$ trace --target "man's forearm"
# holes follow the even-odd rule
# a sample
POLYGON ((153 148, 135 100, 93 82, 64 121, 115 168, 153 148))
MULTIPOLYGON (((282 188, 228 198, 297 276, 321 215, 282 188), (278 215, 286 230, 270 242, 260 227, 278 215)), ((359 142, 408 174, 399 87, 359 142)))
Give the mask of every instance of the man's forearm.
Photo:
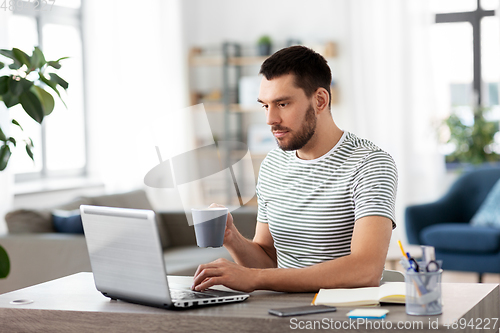
POLYGON ((366 262, 362 259, 351 256, 347 256, 330 261, 318 264, 309 267, 293 269, 294 268, 255 270, 255 289, 260 290, 270 290, 286 292, 315 292, 322 288, 342 288, 363 287, 378 286, 382 275, 383 268, 383 264, 378 264, 366 262))
POLYGON ((211 263, 200 265, 195 275, 193 286, 194 290, 200 291, 219 284, 237 290, 248 292, 256 290, 271 290, 285 292, 316 292, 322 288, 336 288, 371 287, 378 286, 382 275, 383 261, 376 262, 368 261, 362 257, 350 255, 303 268, 246 268, 239 264, 223 259, 219 259, 211 263))
POLYGON ((275 260, 258 244, 251 240, 244 238, 238 231, 237 234, 233 236, 231 243, 224 245, 231 255, 235 262, 243 266, 251 268, 275 268, 276 264, 275 260))

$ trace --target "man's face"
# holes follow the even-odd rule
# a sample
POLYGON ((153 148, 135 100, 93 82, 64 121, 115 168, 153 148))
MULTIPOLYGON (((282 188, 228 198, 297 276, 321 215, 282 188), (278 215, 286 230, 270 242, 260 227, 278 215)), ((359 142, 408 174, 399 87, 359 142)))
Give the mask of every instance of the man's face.
POLYGON ((297 88, 294 84, 294 75, 288 74, 268 81, 264 76, 261 82, 259 97, 259 101, 263 106, 266 111, 267 124, 270 125, 279 147, 284 150, 298 150, 304 147, 314 135, 316 127, 316 117, 311 98, 307 97, 301 88, 297 88))

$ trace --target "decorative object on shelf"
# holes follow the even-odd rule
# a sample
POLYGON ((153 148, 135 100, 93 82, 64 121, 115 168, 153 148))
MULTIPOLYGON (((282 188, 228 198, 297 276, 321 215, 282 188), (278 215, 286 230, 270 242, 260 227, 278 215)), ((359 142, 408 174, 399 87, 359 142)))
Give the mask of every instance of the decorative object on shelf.
POLYGON ((500 155, 492 149, 495 143, 494 136, 499 130, 499 126, 498 122, 489 121, 485 119, 484 114, 490 109, 483 107, 477 107, 474 111, 474 121, 472 125, 465 125, 457 114, 452 114, 445 120, 444 125, 448 127, 450 136, 446 143, 453 143, 456 148, 454 152, 446 156, 446 163, 467 163, 475 165, 490 162, 496 162, 500 161, 500 155))
POLYGON ((248 133, 248 145, 249 149, 252 153, 259 154, 267 154, 272 150, 278 147, 275 139, 270 129, 270 126, 266 124, 253 124, 249 126, 248 133))
POLYGON ((271 39, 268 35, 264 35, 260 37, 257 43, 258 47, 258 52, 260 56, 269 56, 271 53, 272 40, 271 39))
MULTIPOLYGON (((69 84, 57 74, 53 72, 61 68, 60 61, 69 57, 63 57, 54 61, 46 61, 43 52, 36 46, 31 56, 16 48, 11 50, 1 49, 0 54, 14 62, 8 66, 11 73, 0 77, 0 99, 8 109, 20 104, 26 113, 37 122, 41 124, 45 116, 49 115, 53 111, 55 104, 53 96, 45 88, 51 88, 58 96, 65 106, 66 106, 57 88, 59 86, 66 90, 69 84), (46 70, 51 66, 52 70, 47 76, 46 70)), ((11 154, 11 145, 16 146, 18 141, 13 137, 8 137, 0 127, 0 140, 2 144, 0 148, 0 171, 2 171, 7 167, 11 154)), ((33 147, 33 142, 31 138, 27 137, 24 141, 26 145, 26 151, 30 158, 34 161, 32 149, 33 147)), ((12 118, 12 123, 23 130, 18 121, 12 118)), ((5 67, 5 63, 0 62, 0 71, 5 67)))
POLYGON ((324 54, 322 55, 327 58, 333 58, 337 56, 337 44, 331 41, 330 41, 325 44, 324 54))
POLYGON ((10 271, 10 263, 8 255, 4 248, 1 245, 0 248, 0 278, 6 278, 8 275, 10 271))

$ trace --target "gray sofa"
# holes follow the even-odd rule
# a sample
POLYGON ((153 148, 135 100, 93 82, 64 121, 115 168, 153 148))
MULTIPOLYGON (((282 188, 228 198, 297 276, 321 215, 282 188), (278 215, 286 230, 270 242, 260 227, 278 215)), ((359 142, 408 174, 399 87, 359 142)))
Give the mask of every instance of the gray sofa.
MULTIPOLYGON (((150 205, 145 192, 140 190, 126 193, 96 197, 83 197, 71 202, 66 205, 40 211, 26 210, 20 210, 12 212, 6 215, 6 221, 9 228, 9 234, 0 236, 0 243, 6 250, 11 260, 11 271, 7 279, 0 279, 0 294, 82 271, 92 271, 83 234, 57 233, 52 223, 52 211, 59 210, 71 211, 78 208, 81 204, 144 209, 151 209, 150 205)), ((164 253, 168 274, 175 275, 193 275, 199 264, 206 263, 222 257, 232 260, 229 254, 225 248, 197 248, 193 227, 189 226, 184 211, 172 211, 170 212, 157 212, 157 221, 164 253)), ((252 238, 254 234, 257 214, 256 207, 242 207, 232 212, 236 226, 245 237, 252 238)))

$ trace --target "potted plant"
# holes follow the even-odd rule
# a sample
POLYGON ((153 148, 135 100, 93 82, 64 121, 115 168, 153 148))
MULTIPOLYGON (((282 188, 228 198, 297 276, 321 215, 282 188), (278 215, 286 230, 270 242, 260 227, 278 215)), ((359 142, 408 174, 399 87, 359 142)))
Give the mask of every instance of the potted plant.
MULTIPOLYGON (((36 46, 31 57, 19 49, 15 48, 8 50, 4 49, 0 50, 0 54, 12 60, 14 62, 8 66, 10 73, 0 77, 0 100, 4 103, 7 108, 11 108, 19 103, 25 112, 33 119, 40 124, 41 124, 45 116, 49 115, 53 110, 55 105, 53 96, 45 90, 49 88, 56 93, 66 107, 57 88, 58 86, 66 90, 69 84, 57 74, 53 72, 61 68, 60 61, 67 58, 66 56, 55 61, 46 61, 43 52, 36 46), (46 73, 49 68, 53 69, 50 73, 46 73)), ((11 155, 11 146, 17 146, 17 141, 12 137, 7 137, 0 126, 0 171, 5 170, 11 155)), ((33 160, 33 142, 29 137, 25 140, 27 153, 33 160)), ((19 122, 12 118, 12 123, 23 130, 19 122)), ((5 67, 4 63, 0 61, 0 70, 5 67)))
POLYGON ((449 129, 449 137, 446 143, 452 143, 456 149, 445 157, 448 164, 470 164, 475 165, 500 161, 500 155, 493 149, 495 142, 494 136, 499 130, 499 126, 498 122, 488 121, 483 115, 490 109, 482 107, 477 107, 474 111, 474 121, 472 125, 464 124, 460 118, 455 114, 450 115, 448 119, 445 120, 444 125, 449 129))
POLYGON ((268 35, 264 35, 259 38, 257 43, 258 47, 258 52, 260 56, 269 56, 271 53, 272 40, 271 39, 268 35))
MULTIPOLYGON (((6 72, 6 74, 0 77, 0 100, 9 109, 19 104, 26 113, 40 125, 45 117, 53 111, 55 105, 54 98, 47 90, 51 91, 57 95, 66 107, 57 87, 68 89, 68 83, 54 72, 61 68, 60 61, 68 57, 64 57, 54 61, 47 61, 40 48, 35 47, 31 56, 16 47, 10 50, 0 49, 0 54, 11 62, 6 69, 6 63, 0 61, 0 73, 6 72)), ((14 137, 7 135, 8 131, 3 131, 0 125, 0 171, 4 171, 7 166, 12 153, 11 147, 17 147, 18 141, 14 137)), ((0 246, 0 278, 5 278, 10 270, 10 263, 9 258, 4 248, 0 246)), ((29 136, 24 141, 26 145, 26 152, 30 158, 34 160, 32 149, 34 144, 29 136)), ((11 123, 23 130, 22 126, 16 119, 12 119, 11 123)))

